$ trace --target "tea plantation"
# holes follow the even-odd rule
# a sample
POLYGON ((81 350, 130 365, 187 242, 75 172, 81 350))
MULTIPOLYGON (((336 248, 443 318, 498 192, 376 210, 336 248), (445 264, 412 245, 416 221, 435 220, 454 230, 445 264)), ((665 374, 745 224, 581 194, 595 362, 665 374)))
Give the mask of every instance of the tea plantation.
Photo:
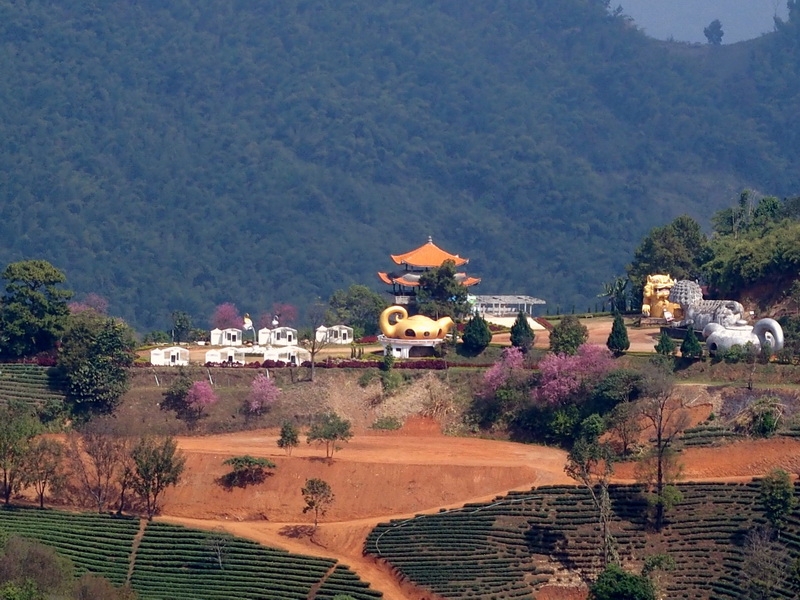
POLYGON ((50 403, 56 403, 60 404, 65 400, 64 382, 53 375, 54 369, 30 364, 2 363, 0 367, 0 402, 19 401, 41 406, 50 403))
MULTIPOLYGON (((379 525, 368 537, 365 551, 389 562, 400 574, 446 598, 533 598, 540 586, 578 576, 589 582, 599 572, 602 546, 597 514, 586 490, 570 486, 553 486, 512 493, 488 503, 468 505, 463 508, 379 525)), ((610 493, 614 517, 612 527, 622 563, 637 571, 649 554, 666 553, 675 560, 675 568, 661 576, 665 597, 698 600, 723 600, 739 598, 744 585, 742 567, 746 552, 745 541, 750 528, 766 523, 760 503, 760 482, 744 484, 707 483, 679 485, 685 499, 668 513, 666 525, 660 534, 648 531, 644 518, 647 509, 638 486, 611 486, 610 493)), ((800 510, 795 509, 780 537, 792 562, 800 557, 800 510)), ((779 586, 772 594, 772 598, 796 598, 793 591, 779 586)))
POLYGON ((0 508, 0 532, 18 534, 50 545, 73 561, 78 575, 90 570, 119 585, 129 581, 142 600, 240 600, 255 599, 286 600, 329 599, 338 594, 346 594, 358 600, 375 600, 383 595, 371 589, 346 567, 331 560, 298 555, 260 545, 245 539, 160 523, 148 523, 137 547, 136 537, 140 529, 140 519, 96 514, 80 514, 24 508, 0 508))

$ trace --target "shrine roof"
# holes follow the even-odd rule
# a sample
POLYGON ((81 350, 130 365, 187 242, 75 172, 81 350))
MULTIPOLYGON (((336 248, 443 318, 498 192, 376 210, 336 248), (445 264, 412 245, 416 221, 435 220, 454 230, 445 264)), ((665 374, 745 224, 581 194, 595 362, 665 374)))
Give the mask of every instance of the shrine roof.
POLYGON ((392 260, 398 265, 405 264, 413 267, 426 268, 440 267, 447 260, 452 260, 456 266, 461 266, 469 262, 469 260, 449 253, 436 246, 429 237, 428 242, 418 248, 403 254, 395 255, 391 255, 392 260))
MULTIPOLYGON (((398 273, 391 273, 379 272, 378 275, 383 282, 390 285, 394 283, 401 285, 412 287, 419 287, 420 274, 406 272, 398 273)), ((466 273, 455 273, 455 280, 466 288, 480 283, 481 279, 467 275, 466 273)))

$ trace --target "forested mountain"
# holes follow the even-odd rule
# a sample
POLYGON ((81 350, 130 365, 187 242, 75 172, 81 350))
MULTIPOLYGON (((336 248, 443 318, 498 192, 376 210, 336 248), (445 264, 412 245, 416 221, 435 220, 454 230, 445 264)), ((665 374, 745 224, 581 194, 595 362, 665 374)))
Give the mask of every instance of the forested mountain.
POLYGON ((100 3, 71 0, 0 0, 0 265, 25 258, 44 258, 66 272, 71 288, 110 299, 110 309, 141 329, 166 325, 171 310, 188 310, 202 326, 216 303, 230 301, 255 314, 279 301, 302 305, 355 282, 380 287, 374 273, 389 266, 388 254, 408 251, 432 236, 437 245, 470 258, 470 272, 483 277, 480 293, 528 293, 583 311, 608 279, 621 272, 645 231, 685 212, 705 223, 745 187, 778 195, 797 194, 800 184, 800 10, 790 5, 790 19, 774 33, 746 43, 720 47, 669 44, 648 39, 622 16, 610 14, 603 0, 112 0, 100 3))

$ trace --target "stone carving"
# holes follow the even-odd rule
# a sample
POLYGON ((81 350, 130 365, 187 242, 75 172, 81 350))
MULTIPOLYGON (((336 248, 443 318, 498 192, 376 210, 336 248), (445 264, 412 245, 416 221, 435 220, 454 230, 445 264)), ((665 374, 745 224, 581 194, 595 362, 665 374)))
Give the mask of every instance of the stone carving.
POLYGON ((704 327, 702 333, 706 343, 709 353, 714 354, 719 351, 728 351, 735 345, 743 346, 748 343, 752 343, 756 350, 769 346, 771 353, 780 351, 784 345, 783 331, 779 323, 772 318, 764 318, 756 322, 753 326, 749 326, 743 319, 728 327, 718 323, 710 323, 704 327))
POLYGON ((674 283, 669 294, 669 301, 680 304, 683 315, 682 325, 687 326, 691 325, 696 331, 703 331, 708 324, 715 323, 727 327, 734 326, 738 321, 743 319, 744 309, 741 303, 731 300, 702 300, 702 290, 698 283, 686 280, 682 280, 674 283))
POLYGON ((644 288, 642 307, 642 315, 653 318, 664 318, 669 319, 674 318, 681 319, 680 305, 669 300, 671 290, 676 282, 669 275, 659 274, 648 275, 644 288))
POLYGON ((386 337, 394 339, 427 340, 442 340, 455 323, 450 317, 443 317, 436 321, 423 315, 408 316, 407 310, 401 306, 393 306, 384 310, 380 317, 380 324, 381 330, 386 337), (396 321, 392 324, 391 315, 397 315, 396 321))

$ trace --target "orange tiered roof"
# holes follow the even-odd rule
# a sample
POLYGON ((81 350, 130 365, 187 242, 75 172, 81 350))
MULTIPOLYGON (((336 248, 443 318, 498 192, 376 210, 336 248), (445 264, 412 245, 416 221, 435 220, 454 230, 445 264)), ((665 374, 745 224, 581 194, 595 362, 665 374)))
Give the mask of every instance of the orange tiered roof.
MULTIPOLYGON (((379 272, 378 275, 383 282, 390 285, 394 283, 410 287, 415 287, 419 286, 419 281, 420 275, 406 272, 398 274, 392 273, 379 272)), ((467 287, 480 283, 481 279, 466 275, 465 273, 456 273, 455 278, 458 283, 467 287)))
POLYGON ((400 255, 390 255, 393 261, 398 265, 405 264, 412 267, 423 268, 431 268, 440 267, 447 260, 452 260, 456 266, 461 266, 469 262, 469 260, 449 253, 436 246, 430 236, 427 243, 416 249, 400 255))

